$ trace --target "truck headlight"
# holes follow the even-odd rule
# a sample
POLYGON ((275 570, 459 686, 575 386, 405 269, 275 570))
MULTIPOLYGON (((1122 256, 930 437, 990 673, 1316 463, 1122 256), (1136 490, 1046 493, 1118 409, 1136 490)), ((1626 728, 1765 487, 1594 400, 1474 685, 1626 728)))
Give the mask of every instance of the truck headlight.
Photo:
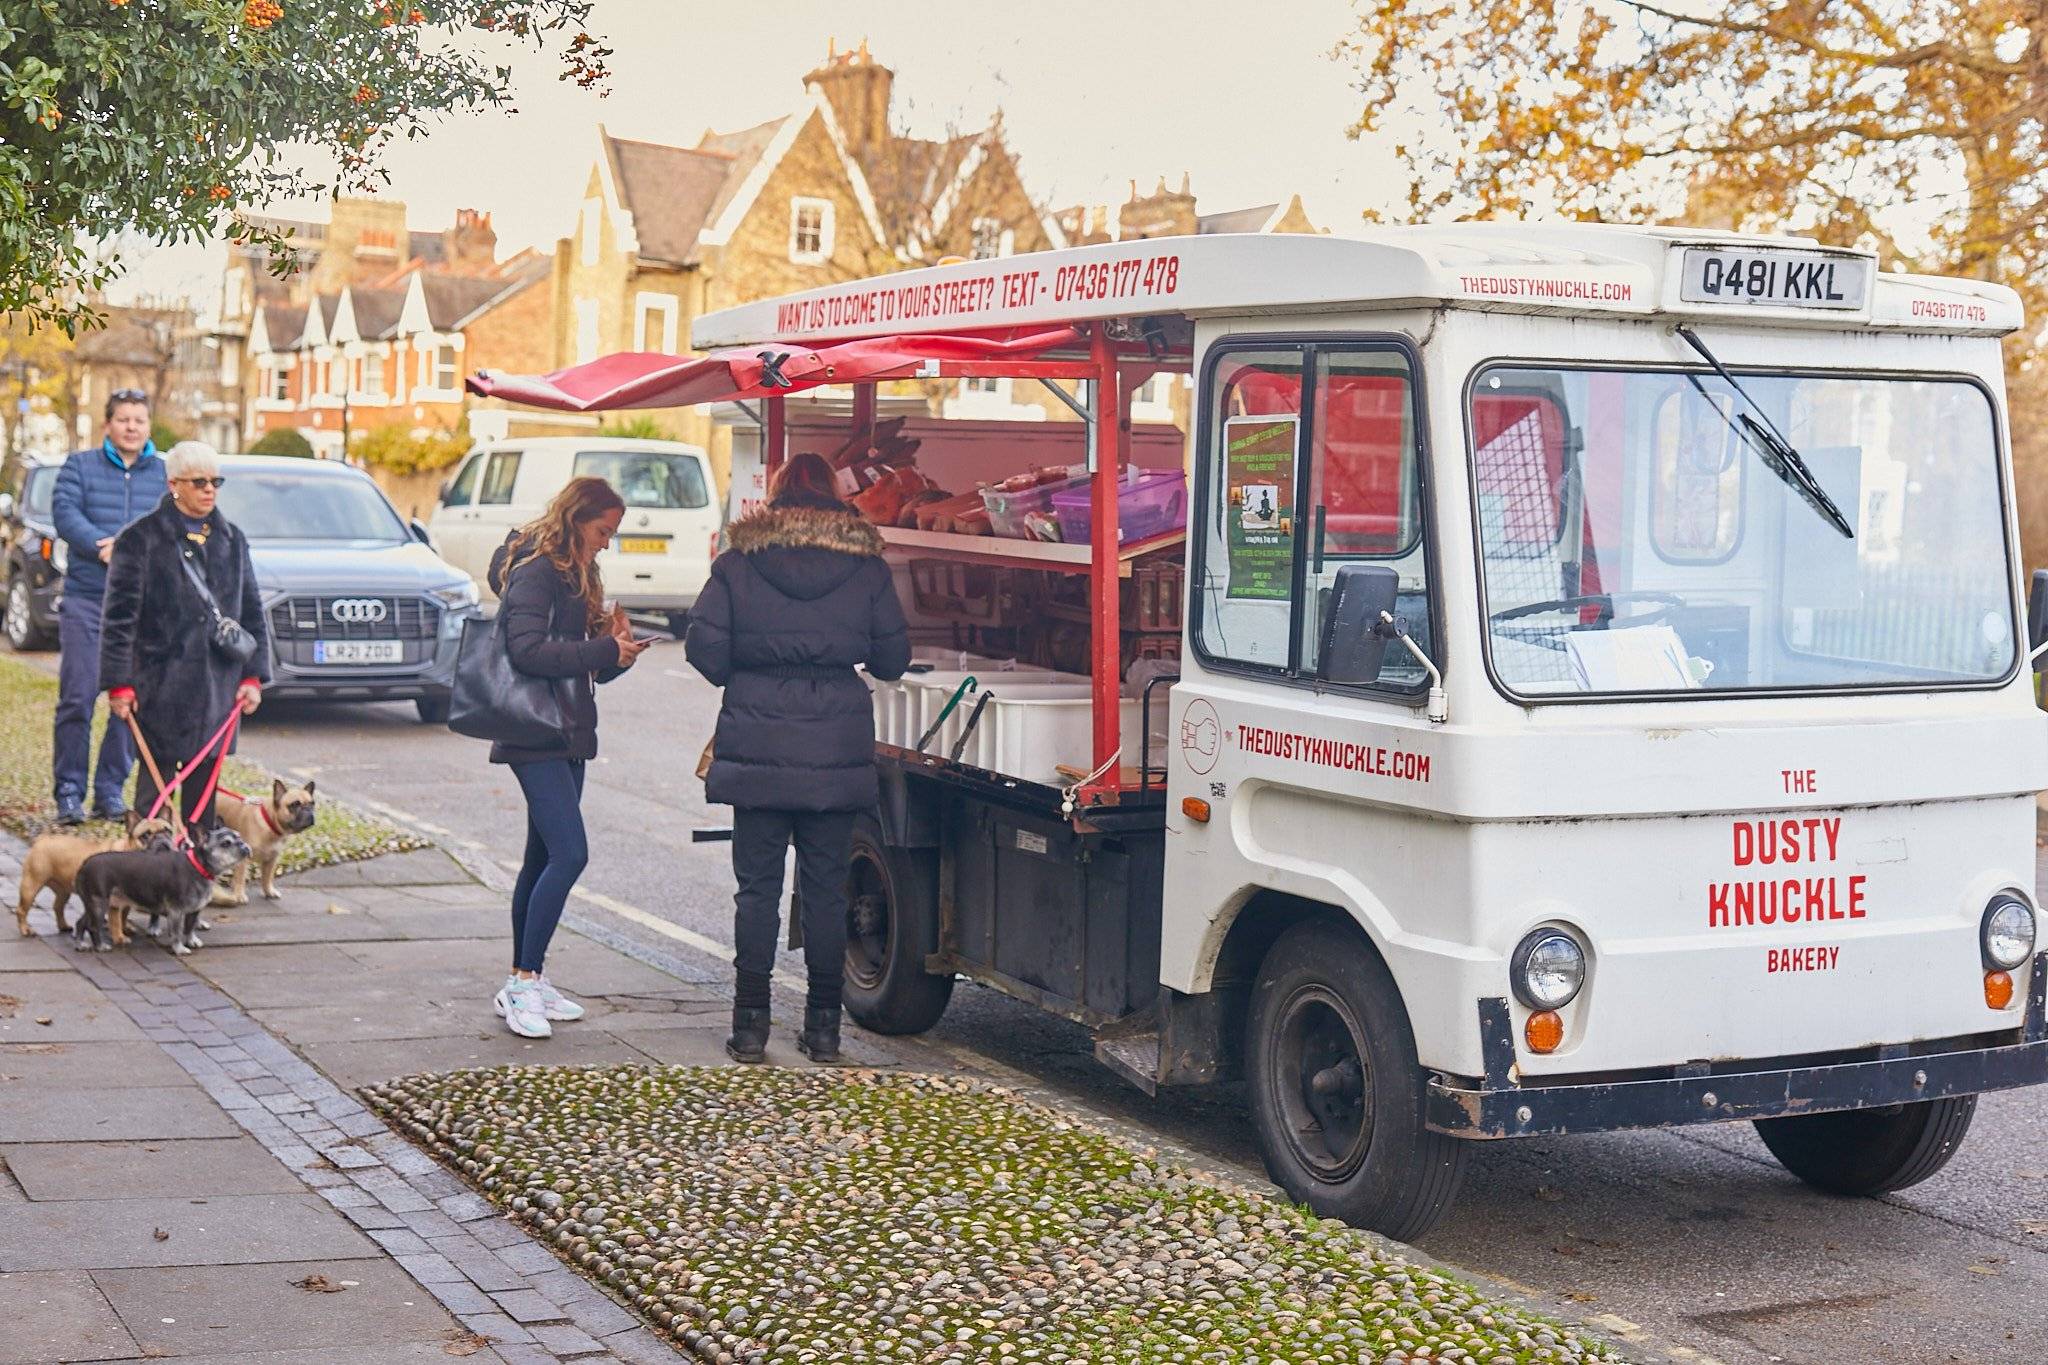
POLYGON ((1584 983, 1585 959, 1583 950, 1574 937, 1554 927, 1544 927, 1527 934, 1515 949, 1510 961, 1510 985, 1516 997, 1531 1010, 1558 1010, 1575 998, 1584 983))
POLYGON ((1985 910, 1980 926, 1980 942, 1983 960, 1988 970, 2011 971, 2023 965, 2031 955, 2035 946, 2036 929, 2034 911, 2024 902, 2008 893, 1993 898, 1985 910))

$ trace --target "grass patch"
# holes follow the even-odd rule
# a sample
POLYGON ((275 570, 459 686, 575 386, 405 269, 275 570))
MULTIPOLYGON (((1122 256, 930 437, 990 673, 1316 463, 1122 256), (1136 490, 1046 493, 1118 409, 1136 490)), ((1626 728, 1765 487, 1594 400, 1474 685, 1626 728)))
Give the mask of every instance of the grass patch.
MULTIPOLYGON (((0 657, 0 827, 29 840, 51 827, 55 816, 52 782, 52 729, 58 692, 57 680, 40 670, 12 658, 0 657)), ((315 828, 287 842, 280 870, 289 873, 431 846, 426 841, 385 822, 324 797, 319 800, 315 828)), ((273 775, 232 756, 223 772, 222 785, 254 797, 268 792, 273 775)), ((106 713, 104 700, 95 708, 93 754, 96 759, 106 713)), ((98 823, 87 830, 108 831, 112 826, 98 823)), ((132 802, 134 779, 124 796, 132 802)))
POLYGON ((1283 1203, 1221 1187, 994 1087, 956 1078, 811 1069, 619 1066, 491 1068, 408 1078, 365 1089, 364 1096, 590 1277, 607 1286, 686 1351, 705 1361, 824 1361, 1189 1362, 1615 1361, 1610 1347, 1388 1253, 1365 1234, 1283 1203))

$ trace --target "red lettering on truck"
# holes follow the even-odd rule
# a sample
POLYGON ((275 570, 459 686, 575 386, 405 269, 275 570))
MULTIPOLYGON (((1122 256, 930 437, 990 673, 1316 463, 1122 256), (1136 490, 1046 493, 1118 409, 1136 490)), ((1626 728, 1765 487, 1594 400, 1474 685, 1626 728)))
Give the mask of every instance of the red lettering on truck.
POLYGON ((1237 746, 1246 753, 1404 781, 1427 783, 1431 780, 1431 756, 1406 750, 1323 738, 1296 732, 1241 724, 1236 727, 1237 746))

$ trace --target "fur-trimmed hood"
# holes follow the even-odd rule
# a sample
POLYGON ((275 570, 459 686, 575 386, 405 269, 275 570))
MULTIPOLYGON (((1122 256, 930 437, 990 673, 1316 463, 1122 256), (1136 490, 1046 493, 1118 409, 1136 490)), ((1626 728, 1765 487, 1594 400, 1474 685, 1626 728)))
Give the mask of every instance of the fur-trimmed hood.
POLYGON ((831 509, 798 503, 783 503, 760 508, 730 525, 727 540, 732 550, 751 555, 764 550, 812 548, 865 557, 881 556, 885 544, 875 527, 849 510, 831 509))

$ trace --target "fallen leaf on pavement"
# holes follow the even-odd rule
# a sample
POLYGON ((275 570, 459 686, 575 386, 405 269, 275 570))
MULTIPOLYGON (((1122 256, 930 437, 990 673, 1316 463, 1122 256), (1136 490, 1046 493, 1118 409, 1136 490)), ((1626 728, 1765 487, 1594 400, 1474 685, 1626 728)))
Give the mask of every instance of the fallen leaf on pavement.
POLYGON ((2023 1233, 2030 1235, 2048 1236, 2048 1220, 2020 1220, 2018 1225, 2023 1233))
POLYGON ((160 1226, 153 1229, 153 1237, 155 1241, 162 1242, 169 1240, 171 1234, 160 1226))
POLYGON ((325 913, 331 915, 347 915, 352 913, 351 910, 337 903, 330 903, 326 908, 325 913))
POLYGON ((1996 1275, 2000 1272, 1994 1267, 1990 1266, 1973 1264, 1966 1267, 1969 1272, 1987 1276, 1996 1275))
POLYGON ((17 1013, 22 1003, 20 999, 7 995, 0 995, 0 1017, 11 1017, 17 1013))
POLYGON ((450 1340, 444 1347, 444 1353, 452 1356, 465 1357, 475 1354, 489 1345, 489 1338, 465 1332, 450 1340))
POLYGON ((330 1281, 323 1275, 314 1272, 301 1279, 290 1282, 293 1286, 310 1292, 331 1293, 344 1292, 345 1286, 336 1284, 330 1281))
POLYGON ((1570 1301, 1580 1303, 1588 1303, 1596 1301, 1597 1296, 1589 1292, 1579 1290, 1567 1291, 1564 1297, 1570 1301))
POLYGON ((55 1022, 51 1016, 36 1016, 34 1022, 39 1025, 44 1026, 50 1026, 55 1022))
POLYGON ((1561 1202, 1566 1197, 1562 1192, 1546 1186, 1538 1186, 1532 1192, 1532 1197, 1543 1202, 1561 1202))
POLYGON ((1566 1256, 1575 1257, 1582 1255, 1580 1248, 1566 1244, 1560 1244, 1553 1247, 1555 1253, 1566 1256))
POLYGON ((2048 1170, 2019 1170, 2016 1178, 2030 1180, 2048 1180, 2048 1170))

